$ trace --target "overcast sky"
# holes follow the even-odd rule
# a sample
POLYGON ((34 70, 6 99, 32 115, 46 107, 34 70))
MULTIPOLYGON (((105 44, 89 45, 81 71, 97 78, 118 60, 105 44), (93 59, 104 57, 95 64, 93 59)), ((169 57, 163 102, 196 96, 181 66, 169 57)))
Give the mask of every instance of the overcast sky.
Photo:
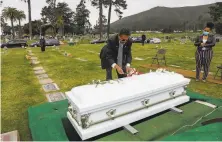
MULTIPOLYGON (((173 7, 177 7, 192 6, 209 4, 218 2, 222 2, 222 0, 126 0, 128 5, 128 6, 127 10, 122 11, 124 12, 123 17, 124 17, 138 13, 152 8, 158 6, 173 7)), ((41 17, 40 12, 41 14, 41 9, 46 5, 45 0, 31 0, 32 10, 32 20, 40 19, 41 17)), ((22 2, 20 1, 22 0, 3 0, 3 3, 1 9, 8 6, 17 8, 17 9, 25 11, 25 14, 28 15, 28 8, 26 3, 22 2)), ((98 19, 98 9, 95 8, 90 5, 90 0, 86 0, 87 4, 86 2, 87 7, 90 11, 90 21, 93 26, 95 24, 97 19, 98 19)), ((63 1, 69 4, 69 6, 74 12, 76 8, 76 7, 80 1, 81 0, 58 0, 56 1, 61 2, 63 1)), ((111 22, 118 20, 118 16, 117 18, 115 11, 112 14, 111 22)), ((107 15, 108 9, 105 9, 103 14, 107 15)), ((24 23, 28 21, 28 17, 27 20, 22 23, 24 23)))

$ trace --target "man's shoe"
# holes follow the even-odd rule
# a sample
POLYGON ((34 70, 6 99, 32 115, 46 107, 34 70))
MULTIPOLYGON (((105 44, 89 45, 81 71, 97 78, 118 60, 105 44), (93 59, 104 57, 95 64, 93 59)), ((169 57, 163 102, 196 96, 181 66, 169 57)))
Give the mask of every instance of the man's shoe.
POLYGON ((199 82, 199 79, 196 79, 196 82, 199 82))
POLYGON ((205 79, 202 80, 205 84, 206 80, 205 79))

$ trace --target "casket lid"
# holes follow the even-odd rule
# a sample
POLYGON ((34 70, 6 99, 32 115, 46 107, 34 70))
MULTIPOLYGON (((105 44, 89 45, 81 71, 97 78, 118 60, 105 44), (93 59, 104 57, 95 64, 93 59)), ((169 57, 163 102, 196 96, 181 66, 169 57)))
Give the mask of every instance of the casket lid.
POLYGON ((90 85, 86 85, 75 87, 69 92, 67 92, 67 97, 71 103, 74 103, 77 108, 80 112, 86 112, 91 110, 98 109, 114 104, 120 104, 139 97, 144 96, 148 96, 152 95, 156 92, 160 91, 163 92, 168 89, 189 84, 190 80, 191 79, 184 78, 182 75, 174 73, 166 72, 167 73, 156 72, 152 72, 150 73, 144 74, 121 79, 119 80, 113 80, 104 84, 94 85, 96 84, 90 85))

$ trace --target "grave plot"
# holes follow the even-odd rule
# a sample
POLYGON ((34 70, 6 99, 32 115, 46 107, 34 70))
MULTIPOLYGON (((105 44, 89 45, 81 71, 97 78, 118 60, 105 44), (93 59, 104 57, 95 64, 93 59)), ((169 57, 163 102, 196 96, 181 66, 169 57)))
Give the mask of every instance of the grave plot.
POLYGON ((37 75, 41 74, 45 74, 46 72, 46 71, 42 69, 43 70, 37 70, 33 72, 37 75))
POLYGON ((46 95, 47 98, 49 102, 53 102, 60 101, 66 99, 65 95, 61 92, 54 92, 56 93, 51 93, 46 95))
POLYGON ((33 70, 35 71, 39 70, 43 70, 43 67, 39 66, 41 67, 34 67, 33 70))
POLYGON ((39 58, 35 57, 32 57, 29 59, 33 60, 37 60, 39 58))
POLYGON ((60 90, 56 83, 49 83, 51 84, 46 84, 42 86, 45 92, 55 91, 60 90))
POLYGON ((37 77, 39 80, 48 78, 48 75, 46 74, 39 74, 41 75, 37 75, 37 77))
POLYGON ((16 130, 17 131, 6 132, 8 133, 1 134, 0 139, 0 140, 4 142, 7 141, 19 141, 20 140, 18 131, 16 130))
POLYGON ((44 79, 40 79, 39 82, 39 83, 43 85, 46 84, 53 83, 53 80, 49 78, 42 78, 44 79))
POLYGON ((35 65, 40 64, 40 61, 34 60, 33 61, 32 59, 31 64, 35 65))

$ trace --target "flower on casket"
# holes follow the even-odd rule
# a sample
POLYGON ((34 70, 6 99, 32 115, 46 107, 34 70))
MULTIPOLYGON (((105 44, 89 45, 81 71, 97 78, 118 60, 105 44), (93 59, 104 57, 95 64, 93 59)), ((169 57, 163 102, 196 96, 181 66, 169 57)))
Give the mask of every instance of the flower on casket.
POLYGON ((127 77, 130 77, 134 75, 138 75, 142 74, 142 73, 138 71, 134 68, 132 68, 132 69, 127 75, 127 77))

